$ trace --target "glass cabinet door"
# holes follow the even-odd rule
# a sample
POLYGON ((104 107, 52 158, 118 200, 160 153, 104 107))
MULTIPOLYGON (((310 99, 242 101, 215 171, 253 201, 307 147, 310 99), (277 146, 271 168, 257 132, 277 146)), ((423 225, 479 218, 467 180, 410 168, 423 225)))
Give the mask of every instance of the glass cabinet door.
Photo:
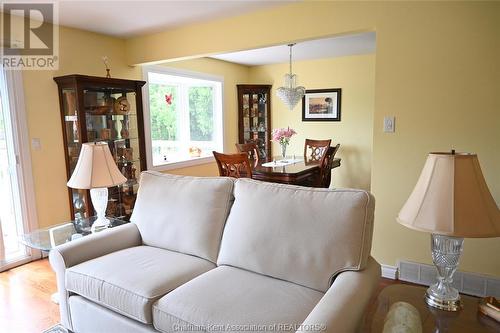
MULTIPOLYGON (((78 115, 76 92, 74 88, 64 88, 62 91, 62 104, 64 116, 64 128, 67 145, 66 145, 69 169, 69 176, 73 173, 77 163, 81 148, 82 140, 78 115)), ((85 218, 89 217, 88 210, 88 198, 86 190, 76 189, 70 189, 71 197, 71 203, 73 208, 75 219, 85 218)))
POLYGON ((240 127, 239 132, 239 143, 255 143, 258 148, 260 158, 271 158, 270 130, 270 118, 269 97, 271 86, 263 85, 238 85, 240 127))
MULTIPOLYGON (((146 168, 142 105, 142 88, 146 82, 144 81, 99 77, 76 74, 54 77, 59 90, 61 114, 68 180, 72 174, 77 164, 82 144, 88 142, 107 142, 118 168, 127 180, 124 184, 108 189, 109 198, 106 212, 107 216, 128 220, 133 212, 138 185, 137 179, 142 169, 146 168)), ((89 190, 69 189, 70 205, 73 219, 88 218, 94 215, 89 190)))
POLYGON ((129 219, 135 203, 135 197, 138 187, 137 178, 141 171, 140 166, 140 158, 138 124, 135 96, 135 92, 130 92, 115 90, 106 91, 96 90, 84 90, 84 106, 86 117, 86 136, 88 142, 96 141, 107 142, 118 168, 127 179, 125 184, 109 189, 109 197, 106 215, 123 219, 129 219))

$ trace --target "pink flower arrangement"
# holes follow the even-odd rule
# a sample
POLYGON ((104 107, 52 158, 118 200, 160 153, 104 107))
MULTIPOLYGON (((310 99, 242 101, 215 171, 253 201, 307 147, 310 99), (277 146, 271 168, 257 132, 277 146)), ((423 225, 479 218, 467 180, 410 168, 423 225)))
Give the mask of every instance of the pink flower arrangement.
POLYGON ((281 128, 273 129, 271 133, 272 139, 272 140, 280 143, 280 145, 288 145, 292 136, 297 134, 298 133, 294 130, 289 127, 287 128, 281 128))

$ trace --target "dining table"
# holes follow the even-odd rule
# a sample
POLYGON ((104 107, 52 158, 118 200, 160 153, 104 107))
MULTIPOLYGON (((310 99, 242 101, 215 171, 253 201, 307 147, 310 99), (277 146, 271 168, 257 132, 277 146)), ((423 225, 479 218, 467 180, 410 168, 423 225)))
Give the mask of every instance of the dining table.
MULTIPOLYGON (((280 156, 272 158, 272 159, 260 160, 253 166, 252 173, 252 179, 270 182, 307 186, 311 186, 309 180, 319 176, 320 172, 320 160, 314 160, 302 157, 298 158, 284 158, 280 156)), ((332 169, 341 166, 341 158, 334 158, 332 162, 332 169)))

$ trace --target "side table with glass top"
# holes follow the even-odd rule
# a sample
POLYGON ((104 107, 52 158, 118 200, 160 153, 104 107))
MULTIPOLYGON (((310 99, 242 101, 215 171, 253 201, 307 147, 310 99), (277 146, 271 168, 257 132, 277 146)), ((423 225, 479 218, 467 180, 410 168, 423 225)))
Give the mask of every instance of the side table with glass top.
POLYGON ((424 302, 424 297, 427 287, 404 284, 396 284, 385 287, 376 298, 367 311, 362 331, 366 333, 377 333, 382 332, 387 314, 392 304, 399 301, 410 303, 419 311, 423 333, 488 333, 496 333, 500 332, 500 324, 493 319, 482 314, 478 310, 479 298, 462 294, 461 296, 463 307, 460 311, 454 312, 440 310, 429 306, 424 302))
MULTIPOLYGON (((26 246, 46 252, 57 246, 81 237, 91 234, 91 229, 92 223, 96 220, 96 216, 88 218, 76 220, 56 225, 51 226, 47 228, 36 230, 30 233, 25 234, 20 237, 20 241, 26 246)), ((129 222, 117 218, 107 217, 110 222, 109 226, 95 231, 97 232, 124 224, 129 222)))
MULTIPOLYGON (((91 227, 93 223, 98 217, 94 216, 93 217, 76 220, 51 226, 47 228, 36 230, 30 233, 24 234, 20 236, 21 243, 28 247, 40 250, 43 252, 48 252, 52 249, 57 246, 71 241, 91 234, 91 227)), ((107 218, 110 222, 109 226, 98 229, 94 232, 99 232, 105 229, 114 227, 125 224, 130 222, 108 216, 107 218)), ((58 304, 57 293, 51 296, 52 301, 58 304)))

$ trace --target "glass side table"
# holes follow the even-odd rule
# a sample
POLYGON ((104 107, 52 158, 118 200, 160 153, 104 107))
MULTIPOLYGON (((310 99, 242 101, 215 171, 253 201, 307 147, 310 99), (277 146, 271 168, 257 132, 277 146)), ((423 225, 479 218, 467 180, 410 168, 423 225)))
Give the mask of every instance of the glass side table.
MULTIPOLYGON (((20 241, 26 246, 46 252, 57 246, 81 237, 91 234, 91 224, 98 218, 94 216, 89 218, 81 219, 51 226, 47 228, 36 230, 30 233, 24 234, 20 236, 20 241)), ((115 227, 129 222, 125 221, 116 218, 108 217, 110 224, 107 228, 115 227)), ((107 227, 96 231, 97 232, 104 230, 107 227)))
POLYGON ((500 332, 500 324, 493 319, 478 312, 478 308, 479 298, 461 294, 461 299, 463 303, 463 309, 456 312, 449 312, 430 307, 424 302, 424 297, 427 287, 402 284, 396 284, 385 287, 371 304, 367 310, 363 327, 362 332, 369 333, 375 333, 382 332, 387 314, 391 305, 396 302, 403 301, 411 304, 419 311, 422 325, 422 332, 427 333, 467 333, 471 332, 478 333, 496 333, 500 332))
MULTIPOLYGON (((47 228, 36 230, 30 233, 24 234, 20 236, 21 243, 28 247, 40 250, 43 252, 48 252, 52 249, 57 246, 88 235, 92 233, 91 230, 92 223, 98 218, 95 216, 88 218, 76 220, 56 225, 51 226, 47 228)), ((110 222, 109 226, 95 231, 99 232, 105 229, 114 227, 125 224, 130 222, 115 218, 107 217, 110 222)), ((57 292, 51 296, 51 300, 58 305, 59 301, 57 292)))

